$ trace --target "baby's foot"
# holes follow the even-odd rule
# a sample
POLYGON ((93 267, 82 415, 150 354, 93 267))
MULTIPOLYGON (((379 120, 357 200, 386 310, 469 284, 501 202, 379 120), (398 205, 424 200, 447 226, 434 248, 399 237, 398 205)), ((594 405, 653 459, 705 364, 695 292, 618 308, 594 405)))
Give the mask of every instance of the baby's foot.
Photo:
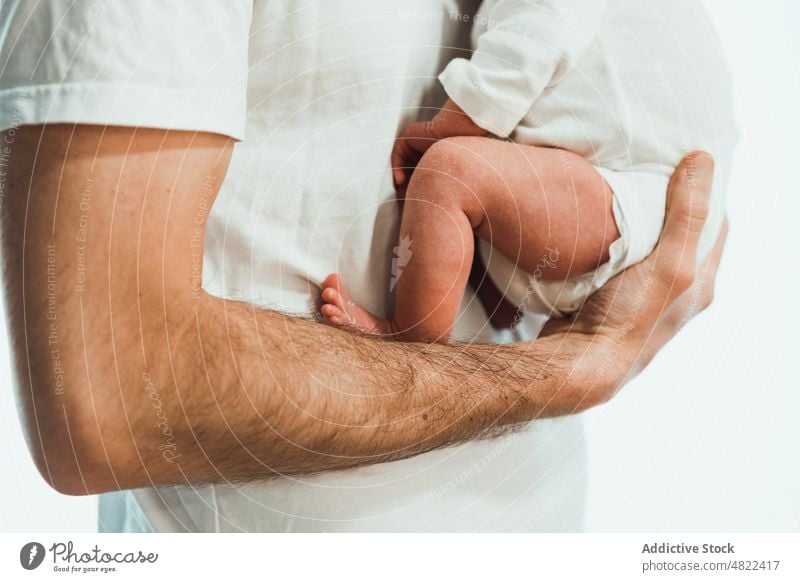
POLYGON ((322 282, 322 297, 325 302, 321 308, 321 313, 331 321, 336 326, 356 329, 366 333, 376 335, 386 335, 394 332, 392 322, 378 318, 352 301, 343 289, 338 275, 332 273, 322 282))

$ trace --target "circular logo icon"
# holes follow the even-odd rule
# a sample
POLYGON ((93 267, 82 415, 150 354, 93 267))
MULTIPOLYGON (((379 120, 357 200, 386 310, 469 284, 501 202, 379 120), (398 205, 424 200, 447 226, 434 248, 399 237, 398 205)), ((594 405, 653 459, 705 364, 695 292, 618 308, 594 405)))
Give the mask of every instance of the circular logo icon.
POLYGON ((41 565, 45 557, 45 549, 43 545, 37 542, 29 542, 23 546, 20 552, 20 562, 23 568, 27 570, 32 570, 41 565))

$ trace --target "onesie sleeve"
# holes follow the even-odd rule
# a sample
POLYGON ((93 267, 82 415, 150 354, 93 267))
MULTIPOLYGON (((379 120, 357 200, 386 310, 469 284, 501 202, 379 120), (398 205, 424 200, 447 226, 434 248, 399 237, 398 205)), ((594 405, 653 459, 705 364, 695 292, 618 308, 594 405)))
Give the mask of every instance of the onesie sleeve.
POLYGON ((27 124, 78 123, 218 132, 241 140, 244 136, 248 63, 248 45, 252 0, 144 0, 140 1, 52 0, 8 0, 0 5, 0 130, 27 124))
POLYGON ((569 70, 590 45, 601 18, 605 15, 609 0, 500 0, 494 2, 490 0, 489 8, 479 11, 474 24, 486 29, 478 38, 471 59, 459 58, 452 60, 439 77, 449 97, 454 101, 481 127, 501 137, 508 136, 528 112, 536 99, 547 86, 555 82, 569 70))

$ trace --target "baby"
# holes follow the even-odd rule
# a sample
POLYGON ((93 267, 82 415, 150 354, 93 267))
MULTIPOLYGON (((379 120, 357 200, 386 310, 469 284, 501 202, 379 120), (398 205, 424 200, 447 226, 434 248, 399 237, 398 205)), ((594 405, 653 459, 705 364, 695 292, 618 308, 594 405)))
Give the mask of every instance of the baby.
POLYGON ((324 280, 322 313, 333 323, 367 332, 426 341, 448 341, 456 321, 472 264, 475 238, 493 283, 521 310, 532 309, 551 316, 573 313, 595 291, 615 275, 646 257, 656 244, 663 224, 667 183, 676 164, 692 149, 708 150, 718 162, 711 207, 698 254, 706 255, 722 223, 725 172, 736 140, 729 78, 707 18, 695 1, 688 0, 484 0, 473 24, 473 55, 451 61, 439 78, 450 98, 430 122, 410 124, 399 137, 392 153, 393 176, 404 203, 395 280, 395 310, 392 319, 376 317, 350 300, 336 274, 324 280))

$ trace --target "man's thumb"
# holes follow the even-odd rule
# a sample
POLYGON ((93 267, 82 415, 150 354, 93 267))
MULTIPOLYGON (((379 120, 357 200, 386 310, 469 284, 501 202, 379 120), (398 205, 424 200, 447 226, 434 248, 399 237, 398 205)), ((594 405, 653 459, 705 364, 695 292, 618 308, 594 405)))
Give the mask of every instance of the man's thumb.
POLYGON ((691 280, 694 276, 697 248, 702 230, 709 213, 709 203, 713 179, 714 163, 713 158, 705 152, 693 152, 686 156, 673 174, 668 190, 665 223, 657 251, 657 269, 667 277, 671 277, 680 288, 684 279, 691 280))

